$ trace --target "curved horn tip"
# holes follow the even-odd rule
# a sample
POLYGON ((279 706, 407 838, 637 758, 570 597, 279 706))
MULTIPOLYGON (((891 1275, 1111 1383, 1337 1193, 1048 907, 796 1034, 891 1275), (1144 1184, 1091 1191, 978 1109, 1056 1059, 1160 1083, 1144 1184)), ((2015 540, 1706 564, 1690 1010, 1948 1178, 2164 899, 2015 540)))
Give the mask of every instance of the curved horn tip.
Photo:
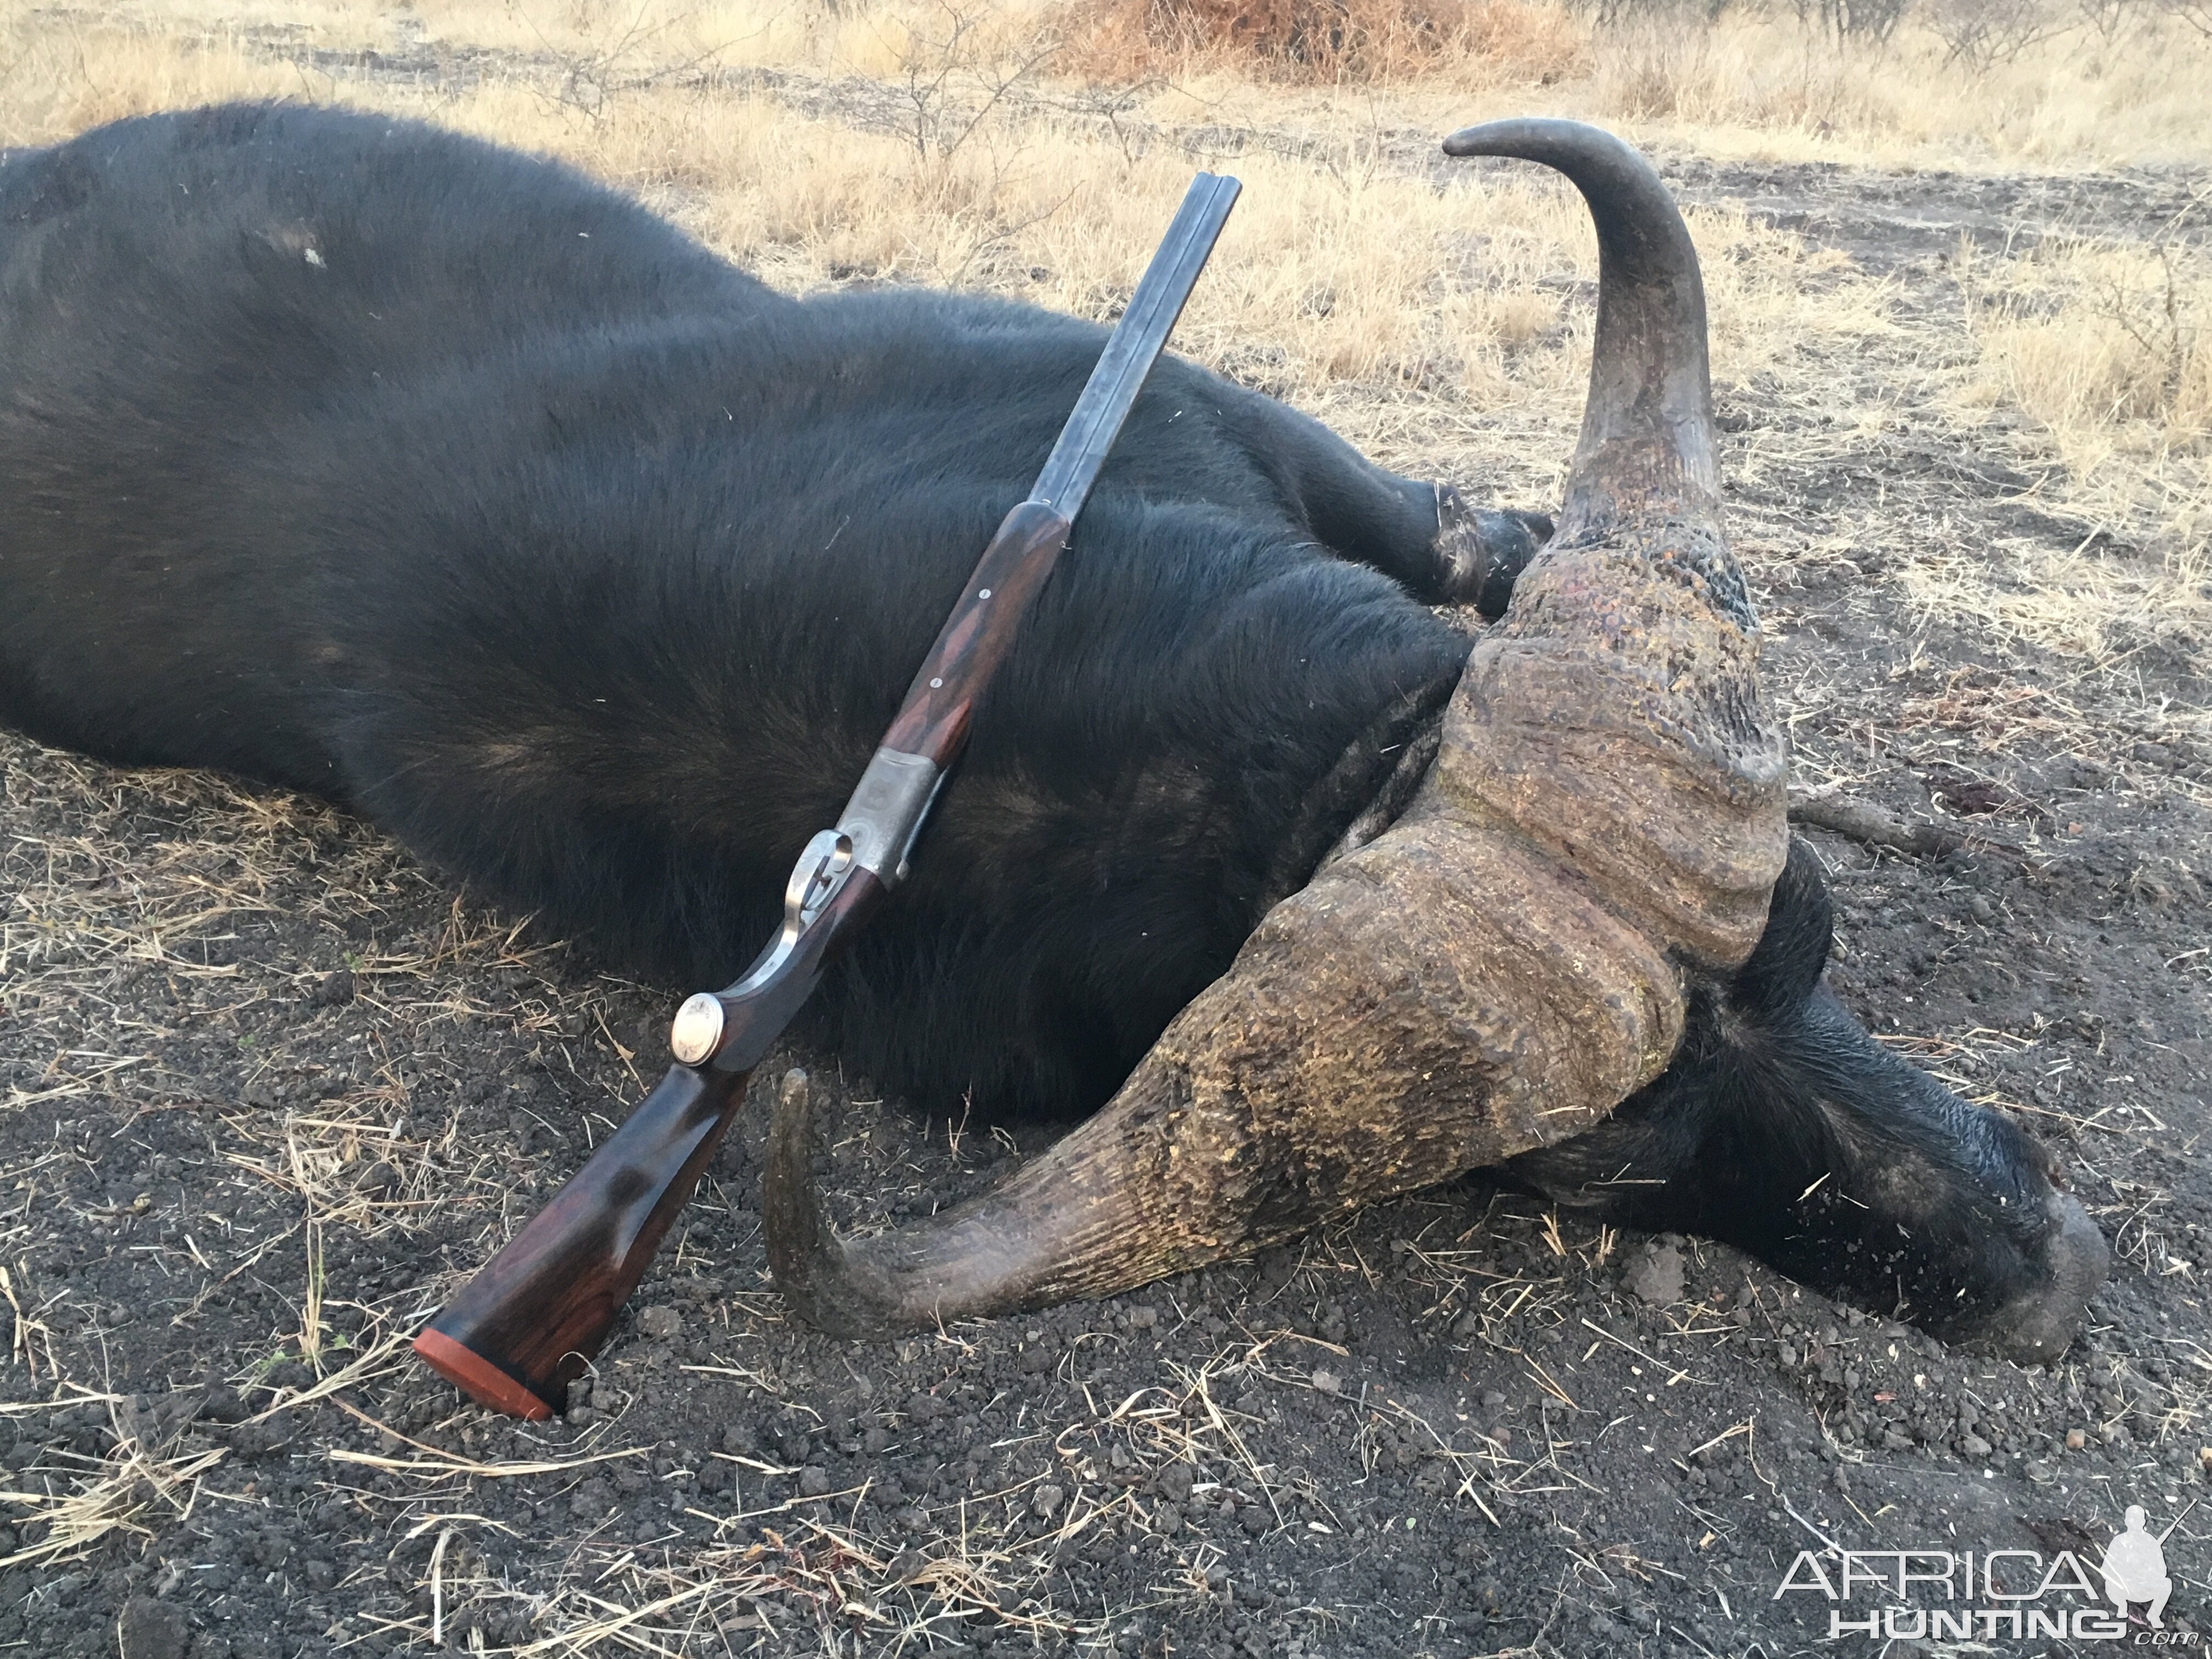
POLYGON ((804 1322, 834 1336, 875 1335, 888 1328, 872 1318, 866 1305, 830 1293, 844 1277, 846 1247, 823 1218, 812 1176, 813 1096, 807 1073, 793 1066, 782 1077, 772 1115, 762 1185, 763 1234, 775 1285, 787 1304, 804 1322))
MULTIPOLYGON (((1599 249, 1598 319, 1582 435, 1568 479, 1559 537, 1572 539, 1594 526, 1691 519, 1712 521, 1716 538, 1718 481, 1711 403, 1704 290, 1694 243, 1671 192, 1648 158, 1619 137, 1600 127, 1559 118, 1529 118, 1492 122, 1462 129, 1443 140, 1443 150, 1453 156, 1498 155, 1533 161, 1560 172, 1580 191, 1593 217, 1599 249)), ((1717 586, 1733 592, 1741 585, 1731 570, 1717 586)))
POLYGON ((822 1224, 810 1166, 813 1131, 811 1093, 808 1074, 795 1066, 784 1073, 772 1111, 762 1184, 764 1237, 774 1279, 787 1300, 793 1300, 822 1224))
POLYGON ((1455 131, 1442 141, 1443 153, 1455 158, 1492 156, 1522 160, 1550 167, 1565 175, 1582 190, 1597 219, 1601 240, 1616 230, 1634 233, 1614 250, 1627 261, 1623 276, 1640 275, 1658 254, 1661 266, 1694 265, 1694 254, 1673 197, 1648 155, 1611 131, 1587 123, 1557 118, 1515 118, 1476 125, 1455 131))
POLYGON ((1508 118, 1477 124, 1456 131, 1441 141, 1444 154, 1455 157, 1504 155, 1544 159, 1542 152, 1557 153, 1572 150, 1588 154, 1626 154, 1640 156, 1640 153, 1607 129, 1567 118, 1526 117, 1508 118))

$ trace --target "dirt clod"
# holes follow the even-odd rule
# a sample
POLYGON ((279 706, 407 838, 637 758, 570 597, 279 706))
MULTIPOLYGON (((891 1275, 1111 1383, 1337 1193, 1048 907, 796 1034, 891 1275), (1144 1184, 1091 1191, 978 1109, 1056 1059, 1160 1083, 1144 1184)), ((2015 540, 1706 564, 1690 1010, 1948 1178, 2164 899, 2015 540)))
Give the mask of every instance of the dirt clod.
POLYGON ((184 1614, 178 1607, 140 1595, 129 1598, 124 1604, 117 1626, 120 1659, 184 1659, 190 1634, 184 1614))
POLYGON ((1626 1287, 1646 1304, 1656 1306, 1669 1305, 1683 1299, 1686 1285, 1684 1261, 1680 1249, 1670 1242, 1653 1241, 1638 1253, 1623 1277, 1626 1287))

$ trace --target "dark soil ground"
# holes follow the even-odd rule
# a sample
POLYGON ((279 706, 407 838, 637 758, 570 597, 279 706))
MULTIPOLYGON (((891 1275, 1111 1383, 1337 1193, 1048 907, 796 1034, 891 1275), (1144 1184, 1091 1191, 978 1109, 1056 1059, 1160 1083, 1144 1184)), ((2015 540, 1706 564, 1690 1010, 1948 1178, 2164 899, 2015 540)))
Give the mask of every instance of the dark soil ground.
MULTIPOLYGON (((1818 415, 1753 386, 1723 389, 1729 475, 1803 777, 1966 842, 1932 859, 1812 830, 1839 896, 1838 992, 1881 1033, 1973 1098, 2015 1114, 2057 1150, 2115 1248, 2114 1277, 2062 1365, 2025 1370, 1947 1350, 1907 1327, 1802 1290, 1725 1247, 1612 1235, 1479 1177, 1373 1211, 1285 1250, 1114 1299, 893 1343, 832 1342, 786 1320, 766 1276, 756 1203, 764 1096, 799 1062, 840 1106, 826 1169, 848 1224, 923 1212, 985 1185, 1051 1133, 916 1121, 821 1054, 776 1061, 566 1421, 525 1428, 470 1407, 404 1355, 404 1340, 611 1128, 662 1063, 664 1018, 686 987, 637 987, 483 908, 355 819, 199 774, 118 772, 0 735, 0 1648, 45 1656, 276 1659, 411 1649, 709 1654, 1784 1655, 1826 1646, 1831 1602, 1776 1589, 1800 1550, 1918 1548, 2097 1553, 2140 1503, 2177 1578, 2168 1630, 2212 1626, 2212 1504, 2203 1508, 2212 1389, 2212 1169, 2193 1156, 2212 1119, 2212 951, 2205 921, 2212 769, 2191 657, 2168 647, 2101 678, 1984 632, 1914 622, 1886 578, 1909 562, 2086 533, 2024 493, 2008 459, 1907 424, 1875 443, 1824 440, 1818 415)), ((2001 240, 2094 210, 2111 233, 2156 226, 2185 180, 1978 180, 1682 163, 1688 195, 1741 202, 1898 279, 1909 307, 1956 307, 1943 262, 1961 234, 2001 240)), ((1996 1629, 1945 1651, 2075 1651, 1996 1629)))

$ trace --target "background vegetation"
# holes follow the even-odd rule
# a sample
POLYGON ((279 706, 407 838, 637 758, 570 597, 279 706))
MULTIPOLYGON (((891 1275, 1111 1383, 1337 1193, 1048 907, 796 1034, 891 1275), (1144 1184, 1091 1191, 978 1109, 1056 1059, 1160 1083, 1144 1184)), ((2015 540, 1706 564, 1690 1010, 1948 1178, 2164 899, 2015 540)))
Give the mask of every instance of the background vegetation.
MULTIPOLYGON (((1604 0, 1565 8, 1546 0, 134 0, 96 10, 0 5, 0 143, 40 143, 130 112, 238 94, 340 100, 420 114, 565 156, 652 199, 712 244, 793 289, 858 280, 908 280, 989 289, 1079 313, 1110 316, 1193 163, 1231 157, 1252 186, 1179 344, 1221 368, 1312 408, 1392 464, 1493 481, 1500 495, 1542 500, 1575 418, 1588 308, 1566 303, 1595 274, 1581 207, 1528 169, 1443 169, 1432 137, 1472 118, 1533 111, 1605 119, 1652 148, 1735 167, 1874 165, 2045 177, 2118 166, 2199 179, 2212 147, 2212 9, 2199 0, 1604 0)), ((2207 616, 2207 443, 2212 441, 2212 282, 2202 242, 2206 185, 2153 237, 2048 227, 2012 246, 1960 234, 1943 316, 1900 308, 1895 276, 1814 251, 1790 225, 1819 202, 1797 176, 1789 211, 1693 210, 1715 295, 1716 372, 1727 385, 1761 382, 1860 434, 1920 422, 2027 467, 2035 493, 2145 556, 2134 564, 2033 551, 1906 565, 1895 579, 1908 602, 1960 611, 2107 668, 2148 642, 2193 655, 2207 616), (1889 372, 1840 387, 1829 366, 1872 352, 1889 372)))

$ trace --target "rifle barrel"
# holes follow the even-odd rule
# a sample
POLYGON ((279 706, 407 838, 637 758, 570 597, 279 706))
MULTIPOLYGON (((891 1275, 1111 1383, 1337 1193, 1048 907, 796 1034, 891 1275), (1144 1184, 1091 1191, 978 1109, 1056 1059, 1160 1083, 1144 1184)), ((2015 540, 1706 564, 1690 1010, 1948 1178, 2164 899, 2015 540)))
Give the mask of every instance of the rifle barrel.
POLYGON ((1031 499, 1047 504, 1071 524, 1077 517, 1133 403, 1188 301, 1242 186, 1235 178, 1201 173, 1194 178, 1073 411, 1031 491, 1031 499))
POLYGON ((678 1063, 629 1120, 416 1338, 416 1353, 484 1406, 535 1420, 564 1408, 568 1385, 586 1366, 696 1182, 743 1095, 746 1074, 765 1057, 837 951, 904 873, 906 854, 965 742, 972 708, 1009 647, 1030 598, 1048 574, 1104 460, 1191 292, 1241 187, 1234 178, 1201 173, 1194 179, 1080 396, 1030 495, 1007 514, 941 629, 838 826, 810 842, 787 887, 785 926, 738 983, 688 1000, 671 1036, 678 1063))

